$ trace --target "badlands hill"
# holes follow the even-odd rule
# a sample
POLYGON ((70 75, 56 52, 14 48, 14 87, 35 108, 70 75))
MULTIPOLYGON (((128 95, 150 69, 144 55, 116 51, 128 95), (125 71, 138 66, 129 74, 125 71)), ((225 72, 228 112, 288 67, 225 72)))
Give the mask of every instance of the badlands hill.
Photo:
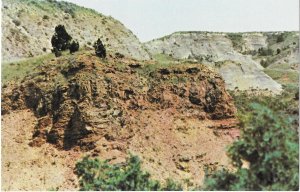
POLYGON ((66 29, 73 38, 79 41, 81 47, 92 47, 92 44, 99 38, 101 38, 106 47, 110 50, 111 54, 118 52, 126 56, 141 60, 146 60, 150 58, 148 53, 145 50, 135 35, 120 22, 111 17, 105 16, 90 9, 83 8, 71 3, 61 1, 47 0, 2 0, 2 60, 9 61, 31 57, 51 52, 51 44, 49 40, 54 33, 54 27, 60 24, 65 25, 66 29))
POLYGON ((130 152, 142 159, 143 169, 150 172, 153 178, 163 181, 169 177, 179 182, 185 181, 185 188, 195 185, 201 185, 207 168, 213 170, 223 167, 231 168, 230 161, 226 154, 226 147, 239 136, 239 131, 234 102, 225 87, 233 89, 237 86, 241 89, 247 89, 258 86, 261 90, 267 88, 275 92, 280 92, 281 86, 264 73, 266 69, 295 70, 298 64, 297 33, 285 33, 284 40, 277 43, 277 34, 272 33, 273 41, 265 34, 255 33, 246 38, 246 34, 233 35, 220 33, 176 33, 170 36, 143 44, 127 29, 120 22, 89 9, 82 8, 70 3, 52 1, 4 0, 2 9, 3 15, 2 57, 7 63, 3 65, 2 78, 2 172, 2 190, 78 190, 78 179, 74 173, 75 163, 86 155, 108 160, 112 163, 123 163, 130 152), (50 53, 51 46, 50 39, 57 24, 64 24, 71 36, 79 41, 82 49, 72 55, 66 52, 59 59, 50 53), (89 47, 99 36, 107 47, 108 59, 99 59, 89 47), (254 52, 262 47, 274 49, 276 53, 264 55, 254 52), (123 54, 124 58, 116 57, 117 52, 123 54), (151 57, 144 47, 152 53, 151 57), (280 53, 276 54, 279 47, 280 53), (262 68, 261 63, 267 68, 262 68))
POLYGON ((177 59, 186 59, 198 61, 215 69, 224 78, 228 89, 232 90, 236 88, 242 90, 253 89, 251 88, 262 90, 268 89, 278 94, 282 89, 281 85, 273 80, 271 77, 264 73, 265 68, 269 69, 278 68, 279 70, 282 68, 296 72, 299 65, 299 32, 263 32, 241 33, 227 33, 205 32, 177 32, 170 35, 144 43, 151 54, 164 54, 177 59))
POLYGON ((3 142, 2 155, 2 184, 4 190, 44 190, 54 187, 61 190, 70 190, 78 187, 76 178, 73 171, 76 162, 85 155, 89 154, 105 159, 111 159, 113 163, 119 163, 124 161, 129 152, 138 155, 143 161, 143 167, 152 174, 154 178, 161 180, 171 177, 179 181, 186 179, 195 184, 201 184, 204 177, 204 168, 209 167, 229 166, 229 160, 226 155, 226 146, 234 140, 239 134, 235 117, 236 110, 232 99, 226 91, 224 81, 220 76, 201 64, 185 64, 171 63, 167 68, 152 61, 146 62, 139 62, 129 59, 110 58, 103 60, 96 57, 93 52, 83 52, 56 58, 46 59, 29 74, 18 83, 8 83, 3 87, 2 104, 2 136, 3 142), (19 177, 15 177, 17 172, 19 177))

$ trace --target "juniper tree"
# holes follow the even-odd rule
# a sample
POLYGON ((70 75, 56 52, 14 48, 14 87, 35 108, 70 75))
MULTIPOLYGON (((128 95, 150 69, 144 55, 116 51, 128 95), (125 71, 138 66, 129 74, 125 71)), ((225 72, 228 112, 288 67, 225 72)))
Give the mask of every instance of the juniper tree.
POLYGON ((69 50, 71 54, 79 50, 79 43, 76 41, 72 41, 69 47, 69 50))
POLYGON ((55 32, 51 39, 51 43, 53 48, 52 51, 54 53, 57 55, 60 55, 56 53, 62 51, 63 51, 68 49, 70 45, 70 42, 72 38, 67 32, 64 26, 63 25, 59 25, 55 27, 55 32))
POLYGON ((106 50, 101 40, 100 39, 99 37, 98 40, 94 43, 93 47, 95 48, 95 52, 97 56, 101 58, 105 58, 106 56, 106 50))

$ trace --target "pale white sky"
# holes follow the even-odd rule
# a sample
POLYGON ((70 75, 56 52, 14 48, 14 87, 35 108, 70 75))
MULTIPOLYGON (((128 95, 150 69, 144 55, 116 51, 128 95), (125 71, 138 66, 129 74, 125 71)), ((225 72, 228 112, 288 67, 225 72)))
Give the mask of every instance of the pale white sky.
POLYGON ((213 31, 234 32, 257 31, 288 31, 292 30, 299 31, 299 0, 65 0, 89 8, 91 8, 106 15, 109 15, 122 22, 128 28, 135 33, 141 41, 146 41, 167 35, 176 31, 213 31))

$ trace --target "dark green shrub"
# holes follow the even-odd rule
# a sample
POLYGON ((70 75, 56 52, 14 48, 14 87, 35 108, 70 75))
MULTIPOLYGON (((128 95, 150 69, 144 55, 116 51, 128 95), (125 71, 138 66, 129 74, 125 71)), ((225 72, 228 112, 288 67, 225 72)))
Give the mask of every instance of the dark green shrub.
POLYGON ((95 52, 98 57, 102 58, 106 58, 106 50, 101 40, 100 41, 100 37, 94 44, 93 47, 95 48, 95 52))
POLYGON ((276 50, 277 54, 277 55, 281 53, 281 50, 279 48, 276 50))
POLYGON ((277 114, 285 118, 291 118, 292 120, 291 128, 295 130, 298 130, 299 122, 299 113, 298 100, 295 100, 295 95, 298 90, 298 87, 294 87, 284 86, 284 90, 282 94, 274 96, 261 94, 250 94, 244 91, 243 92, 235 93, 231 93, 232 98, 233 97, 236 108, 237 107, 239 115, 240 114, 246 114, 252 111, 251 103, 258 103, 269 108, 277 114))
POLYGON ((59 25, 55 27, 55 33, 52 37, 51 39, 51 43, 53 48, 52 52, 56 53, 57 52, 63 51, 68 49, 70 45, 70 42, 72 38, 67 32, 65 29, 66 28, 62 25, 59 25))
POLYGON ((266 60, 261 60, 260 62, 261 66, 263 66, 265 69, 267 66, 266 60))
POLYGON ((261 66, 265 67, 264 68, 268 67, 271 63, 270 59, 266 58, 268 59, 264 59, 260 61, 261 66))
POLYGON ((248 51, 243 51, 242 54, 246 55, 250 55, 255 56, 257 54, 257 50, 246 50, 248 51))
POLYGON ((244 42, 243 37, 241 33, 228 33, 227 35, 228 37, 232 42, 233 47, 239 51, 243 50, 242 49, 242 46, 244 42))
POLYGON ((159 189, 159 190, 164 191, 182 191, 183 189, 181 185, 182 184, 179 184, 175 182, 171 179, 167 179, 166 184, 159 189))
POLYGON ((236 108, 237 107, 238 111, 240 114, 244 114, 248 113, 252 111, 252 106, 249 104, 254 103, 258 103, 269 108, 276 113, 284 114, 288 116, 292 115, 289 111, 289 109, 293 106, 298 107, 296 103, 292 103, 292 98, 297 90, 291 89, 288 90, 286 90, 280 95, 274 95, 254 94, 248 93, 245 91, 241 91, 237 93, 231 93, 230 95, 233 97, 236 108))
POLYGON ((284 41, 284 34, 282 33, 279 35, 278 36, 276 42, 279 43, 284 41))
POLYGON ((124 55, 118 52, 116 54, 115 52, 115 57, 121 59, 125 57, 124 55))
POLYGON ((73 19, 76 17, 75 13, 73 9, 69 8, 70 9, 65 9, 64 11, 65 13, 70 14, 73 19))
POLYGON ((43 20, 48 20, 49 18, 49 16, 48 15, 44 15, 43 18, 43 20))
POLYGON ((252 112, 246 113, 240 117, 242 129, 241 138, 237 141, 229 148, 228 153, 233 163, 238 169, 234 172, 230 172, 227 170, 218 171, 207 177, 205 181, 205 189, 208 190, 299 190, 299 147, 297 130, 291 129, 291 123, 289 119, 273 111, 267 107, 255 103, 250 105, 252 112), (249 162, 249 168, 242 168, 242 160, 249 162))
POLYGON ((13 19, 15 20, 11 21, 17 26, 20 26, 21 24, 22 23, 18 20, 13 19))
POLYGON ((258 54, 261 56, 266 56, 273 55, 274 51, 272 49, 268 48, 259 48, 258 50, 258 54))
POLYGON ((150 174, 141 170, 141 163, 140 159, 136 156, 131 156, 127 159, 125 164, 120 164, 112 165, 108 164, 108 161, 101 161, 97 159, 93 159, 88 157, 84 157, 83 160, 77 163, 75 172, 79 178, 80 190, 92 190, 96 191, 100 190, 111 191, 121 190, 132 191, 146 191, 153 190, 151 191, 164 190, 182 190, 181 186, 177 184, 170 180, 167 180, 166 186, 162 186, 158 181, 150 179, 150 174))
POLYGON ((69 47, 69 50, 71 54, 79 50, 79 43, 76 41, 72 41, 69 47))
POLYGON ((295 95, 294 99, 297 100, 299 100, 299 89, 295 94, 295 95))

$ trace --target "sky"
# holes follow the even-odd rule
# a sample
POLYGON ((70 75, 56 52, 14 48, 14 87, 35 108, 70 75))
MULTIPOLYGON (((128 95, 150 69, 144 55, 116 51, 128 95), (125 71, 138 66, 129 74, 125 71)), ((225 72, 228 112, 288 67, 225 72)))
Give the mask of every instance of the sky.
POLYGON ((167 35, 177 31, 205 31, 228 32, 268 31, 299 31, 299 0, 65 0, 87 8, 91 8, 105 15, 109 15, 122 22, 128 28, 143 42, 147 41, 167 35))

